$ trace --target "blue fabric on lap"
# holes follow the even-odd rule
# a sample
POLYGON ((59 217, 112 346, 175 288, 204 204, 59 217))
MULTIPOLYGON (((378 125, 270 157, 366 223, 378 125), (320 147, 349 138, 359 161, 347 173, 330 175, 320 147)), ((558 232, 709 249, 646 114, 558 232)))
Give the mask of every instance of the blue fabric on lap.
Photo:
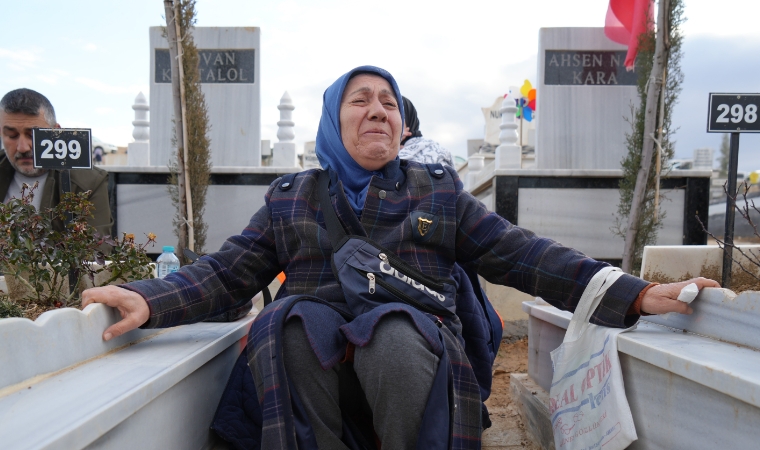
POLYGON ((339 330, 342 325, 346 324, 346 320, 336 311, 321 304, 312 302, 298 302, 293 307, 288 315, 286 321, 296 317, 300 318, 311 346, 320 362, 322 369, 327 370, 343 359, 346 351, 347 339, 339 330))
POLYGON ((389 303, 377 307, 371 311, 361 315, 352 321, 340 327, 341 330, 349 341, 360 347, 367 345, 370 341, 375 327, 381 318, 387 314, 394 313, 405 313, 409 315, 420 334, 426 339, 431 346, 435 355, 440 357, 443 350, 443 345, 440 341, 438 328, 429 316, 410 306, 400 303, 389 303))

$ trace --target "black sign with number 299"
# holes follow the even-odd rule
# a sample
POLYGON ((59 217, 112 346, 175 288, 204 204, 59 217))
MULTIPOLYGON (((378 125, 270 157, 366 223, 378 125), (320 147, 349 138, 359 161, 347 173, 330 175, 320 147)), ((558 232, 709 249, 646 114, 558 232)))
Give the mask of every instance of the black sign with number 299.
POLYGON ((760 121, 758 118, 760 103, 760 94, 726 94, 710 93, 707 132, 719 132, 723 133, 734 132, 749 132, 760 133, 760 121))
POLYGON ((36 128, 32 130, 34 150, 34 164, 35 168, 54 169, 92 169, 91 129, 55 128, 46 129, 36 128))

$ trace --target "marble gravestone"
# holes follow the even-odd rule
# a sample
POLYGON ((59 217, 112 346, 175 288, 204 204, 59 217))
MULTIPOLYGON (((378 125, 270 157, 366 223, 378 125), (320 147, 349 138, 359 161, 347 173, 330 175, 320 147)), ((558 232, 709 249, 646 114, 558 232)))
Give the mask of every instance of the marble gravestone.
MULTIPOLYGON (((210 125, 209 135, 212 167, 229 166, 261 166, 260 109, 260 29, 255 27, 196 27, 193 31, 194 42, 199 51, 199 69, 210 125)), ((152 166, 167 166, 175 150, 172 140, 174 133, 170 59, 167 40, 162 36, 162 27, 150 27, 150 127, 151 133, 150 162, 152 166)))
POLYGON ((542 28, 539 33, 537 108, 541 115, 536 127, 536 169, 620 169, 620 163, 626 152, 624 135, 631 132, 631 125, 625 118, 631 118, 631 105, 638 105, 637 84, 638 73, 626 71, 624 64, 627 48, 608 39, 604 34, 604 28, 542 28))
POLYGON ((492 145, 495 147, 500 144, 499 138, 500 130, 500 126, 502 122, 502 114, 500 110, 502 106, 503 96, 497 96, 491 106, 481 108, 485 122, 485 133, 484 142, 492 145))

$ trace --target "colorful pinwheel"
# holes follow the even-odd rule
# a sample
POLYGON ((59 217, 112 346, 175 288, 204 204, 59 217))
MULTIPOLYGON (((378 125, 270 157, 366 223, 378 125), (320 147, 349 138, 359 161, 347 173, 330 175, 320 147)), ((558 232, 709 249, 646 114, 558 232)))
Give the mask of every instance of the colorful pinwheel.
POLYGON ((516 103, 517 109, 516 117, 519 118, 523 117, 526 121, 531 122, 533 118, 533 112, 536 111, 536 89, 533 88, 529 80, 526 79, 523 85, 519 90, 519 92, 511 93, 514 97, 516 103))

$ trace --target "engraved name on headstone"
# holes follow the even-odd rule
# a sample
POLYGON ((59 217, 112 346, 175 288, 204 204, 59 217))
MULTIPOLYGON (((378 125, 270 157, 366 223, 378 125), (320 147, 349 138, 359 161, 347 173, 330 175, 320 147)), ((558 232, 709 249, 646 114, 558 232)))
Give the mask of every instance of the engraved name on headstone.
POLYGON ((545 50, 545 60, 544 85, 583 85, 606 86, 616 86, 620 85, 633 86, 637 84, 638 74, 635 70, 628 72, 623 65, 626 57, 626 51, 585 51, 545 50))
MULTIPOLYGON (((255 49, 199 49, 199 69, 201 83, 254 83, 255 59, 255 49)), ((170 50, 157 48, 155 52, 155 69, 154 78, 156 83, 171 83, 170 50)))

